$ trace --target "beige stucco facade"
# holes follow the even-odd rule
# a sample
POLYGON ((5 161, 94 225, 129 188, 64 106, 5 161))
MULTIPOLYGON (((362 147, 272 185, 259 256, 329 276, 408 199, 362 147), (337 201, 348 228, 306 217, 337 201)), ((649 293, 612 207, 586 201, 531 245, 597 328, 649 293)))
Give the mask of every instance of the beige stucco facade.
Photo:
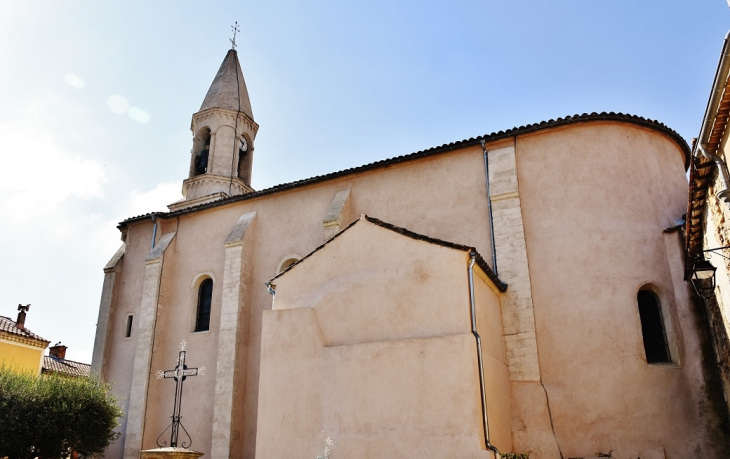
POLYGON ((188 341, 188 366, 206 366, 207 374, 186 379, 182 415, 195 449, 212 458, 315 458, 332 439, 330 457, 376 458, 388 450, 391 457, 490 457, 485 444, 480 390, 483 385, 488 409, 489 441, 502 451, 531 451, 531 458, 586 457, 613 449, 615 457, 655 458, 725 457, 728 446, 709 368, 703 362, 705 334, 689 284, 683 280, 684 247, 679 232, 664 232, 685 212, 687 192, 685 173, 688 147, 677 134, 658 123, 624 115, 604 114, 569 118, 472 139, 372 165, 257 192, 245 192, 202 205, 176 204, 171 212, 129 219, 120 225, 125 245, 108 265, 93 364, 126 404, 120 439, 109 448, 106 457, 137 457, 139 450, 155 448, 155 440, 169 422, 173 401, 173 383, 155 379, 155 371, 174 367, 180 341, 188 341), (672 362, 650 365, 645 358, 636 292, 648 285, 661 301, 672 362), (470 322, 469 252, 432 243, 431 238, 474 249, 488 261, 474 267, 474 299, 483 360, 481 368, 470 322), (195 332, 199 289, 205 278, 214 281, 209 331, 195 332), (405 234, 370 223, 361 213, 414 233, 405 234), (312 253, 287 271, 266 285, 288 261, 312 253), (134 316, 131 337, 125 337, 128 315, 134 316), (153 232, 158 240, 150 251, 153 232))
MULTIPOLYGON (((256 457, 309 457, 330 437, 338 442, 331 447, 340 457, 374 457, 386 449, 393 457, 483 457, 481 397, 475 338, 472 333, 467 265, 470 257, 464 252, 412 239, 361 219, 317 252, 296 265, 273 283, 276 292, 273 310, 264 311, 256 457)), ((476 301, 477 322, 486 364, 486 391, 491 400, 489 419, 491 442, 505 451, 511 451, 509 377, 504 358, 498 290, 476 275, 479 296, 476 301)))

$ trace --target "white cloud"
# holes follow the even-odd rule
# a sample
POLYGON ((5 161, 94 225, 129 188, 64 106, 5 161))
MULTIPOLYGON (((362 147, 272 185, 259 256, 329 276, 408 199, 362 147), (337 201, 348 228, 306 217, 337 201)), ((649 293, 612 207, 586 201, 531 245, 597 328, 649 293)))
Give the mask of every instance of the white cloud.
POLYGON ((129 108, 127 113, 130 118, 142 124, 148 123, 151 119, 149 113, 138 107, 133 106, 129 108))
POLYGON ((127 204, 125 214, 125 218, 144 214, 157 211, 168 211, 167 205, 179 200, 182 198, 181 191, 182 185, 182 181, 159 183, 155 188, 146 192, 141 192, 137 190, 133 191, 127 204))
POLYGON ((136 106, 130 106, 128 100, 124 97, 120 95, 113 95, 108 98, 107 105, 113 112, 119 114, 126 114, 133 120, 143 124, 148 124, 151 118, 148 112, 136 106))
POLYGON ((118 114, 122 114, 126 113, 129 107, 129 103, 128 103, 127 99, 120 95, 113 95, 109 97, 108 102, 109 107, 113 112, 118 114))
POLYGON ((64 78, 65 82, 69 85, 77 89, 82 89, 86 86, 84 80, 77 76, 72 74, 66 74, 64 78))
POLYGON ((63 149, 55 142, 52 136, 39 127, 39 122, 20 121, 15 123, 0 125, 0 137, 4 142, 2 163, 9 166, 0 181, 0 215, 5 222, 11 219, 17 222, 36 216, 61 213, 59 206, 71 197, 86 200, 98 199, 104 196, 103 186, 107 180, 102 166, 95 160, 87 159, 63 149))

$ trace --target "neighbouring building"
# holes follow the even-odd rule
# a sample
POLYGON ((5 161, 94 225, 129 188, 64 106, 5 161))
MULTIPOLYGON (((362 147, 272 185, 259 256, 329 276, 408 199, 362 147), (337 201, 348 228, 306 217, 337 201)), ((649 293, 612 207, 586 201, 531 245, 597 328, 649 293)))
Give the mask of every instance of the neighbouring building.
POLYGON ((711 330, 711 338, 714 345, 714 359, 720 370, 726 401, 730 395, 730 258, 730 180, 726 161, 730 158, 728 120, 730 113, 730 43, 730 32, 724 41, 716 73, 699 136, 693 143, 689 177, 690 184, 686 228, 687 237, 686 242, 686 279, 696 277, 696 272, 701 270, 703 262, 710 261, 708 275, 715 267, 714 278, 692 282, 698 287, 698 293, 704 297, 711 330))
POLYGON ((43 355, 50 342, 29 330, 25 325, 27 312, 31 305, 18 305, 19 313, 16 322, 5 316, 0 316, 0 365, 11 367, 24 371, 30 371, 37 374, 56 374, 77 377, 89 377, 91 365, 73 361, 65 359, 67 347, 61 344, 60 342, 48 349, 48 355, 43 355))
POLYGON ((212 458, 316 458, 327 446, 330 458, 493 458, 488 448, 531 453, 531 459, 588 457, 612 450, 614 457, 669 458, 726 458, 729 451, 726 410, 701 302, 685 278, 685 243, 680 223, 687 208, 687 169, 692 163, 691 149, 677 133, 658 122, 620 113, 583 114, 519 127, 255 192, 250 184, 257 129, 236 51, 226 56, 198 112, 193 115, 189 176, 183 183, 183 198, 164 211, 127 219, 119 224, 123 244, 106 266, 92 365, 125 403, 120 438, 107 449, 106 457, 131 459, 152 447, 169 422, 175 392, 170 381, 156 379, 157 371, 174 367, 182 340, 188 344, 187 366, 206 366, 208 373, 186 379, 181 421, 193 440, 192 448, 212 458))
POLYGON ((50 342, 27 329, 25 325, 26 315, 31 305, 18 305, 18 320, 14 321, 8 317, 0 316, 0 364, 20 370, 40 374, 43 365, 44 353, 46 348, 50 342))
POLYGON ((44 356, 44 361, 42 369, 42 374, 53 374, 72 377, 89 377, 91 365, 66 359, 65 356, 67 348, 59 342, 49 348, 49 354, 44 356))

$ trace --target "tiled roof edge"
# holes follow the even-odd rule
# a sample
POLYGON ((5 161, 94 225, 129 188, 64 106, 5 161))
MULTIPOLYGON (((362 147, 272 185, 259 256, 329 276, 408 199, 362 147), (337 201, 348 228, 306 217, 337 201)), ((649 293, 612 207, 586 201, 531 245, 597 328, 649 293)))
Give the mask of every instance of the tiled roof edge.
POLYGON ((43 372, 65 374, 67 375, 89 377, 91 370, 91 365, 84 363, 70 360, 50 355, 44 355, 44 362, 42 368, 43 372))
POLYGON ((657 121, 633 115, 613 112, 593 112, 559 118, 500 131, 486 135, 450 143, 409 154, 386 159, 351 168, 278 185, 262 190, 235 196, 170 212, 154 212, 129 218, 123 221, 117 226, 121 229, 131 223, 155 216, 166 218, 179 216, 227 204, 259 197, 362 172, 443 153, 466 147, 479 145, 481 141, 492 142, 511 137, 576 123, 600 121, 615 121, 624 122, 656 130, 668 136, 678 144, 684 154, 685 169, 689 167, 690 149, 687 143, 676 131, 657 121))
POLYGON ((22 338, 46 343, 47 346, 51 341, 45 339, 26 328, 22 328, 18 327, 16 322, 10 318, 5 316, 0 316, 0 319, 9 324, 13 328, 4 327, 0 326, 0 331, 8 334, 9 335, 16 336, 22 338))

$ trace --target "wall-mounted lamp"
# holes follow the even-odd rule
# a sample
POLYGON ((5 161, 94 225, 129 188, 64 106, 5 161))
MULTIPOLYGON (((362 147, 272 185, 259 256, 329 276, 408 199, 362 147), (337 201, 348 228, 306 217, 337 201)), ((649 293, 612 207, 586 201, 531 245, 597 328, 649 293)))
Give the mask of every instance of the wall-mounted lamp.
POLYGON ((716 254, 729 259, 729 257, 718 253, 713 253, 716 251, 730 248, 730 246, 705 250, 700 254, 697 257, 692 267, 691 281, 697 293, 706 300, 708 300, 712 297, 716 284, 715 277, 716 269, 708 260, 704 258, 704 253, 716 254))

